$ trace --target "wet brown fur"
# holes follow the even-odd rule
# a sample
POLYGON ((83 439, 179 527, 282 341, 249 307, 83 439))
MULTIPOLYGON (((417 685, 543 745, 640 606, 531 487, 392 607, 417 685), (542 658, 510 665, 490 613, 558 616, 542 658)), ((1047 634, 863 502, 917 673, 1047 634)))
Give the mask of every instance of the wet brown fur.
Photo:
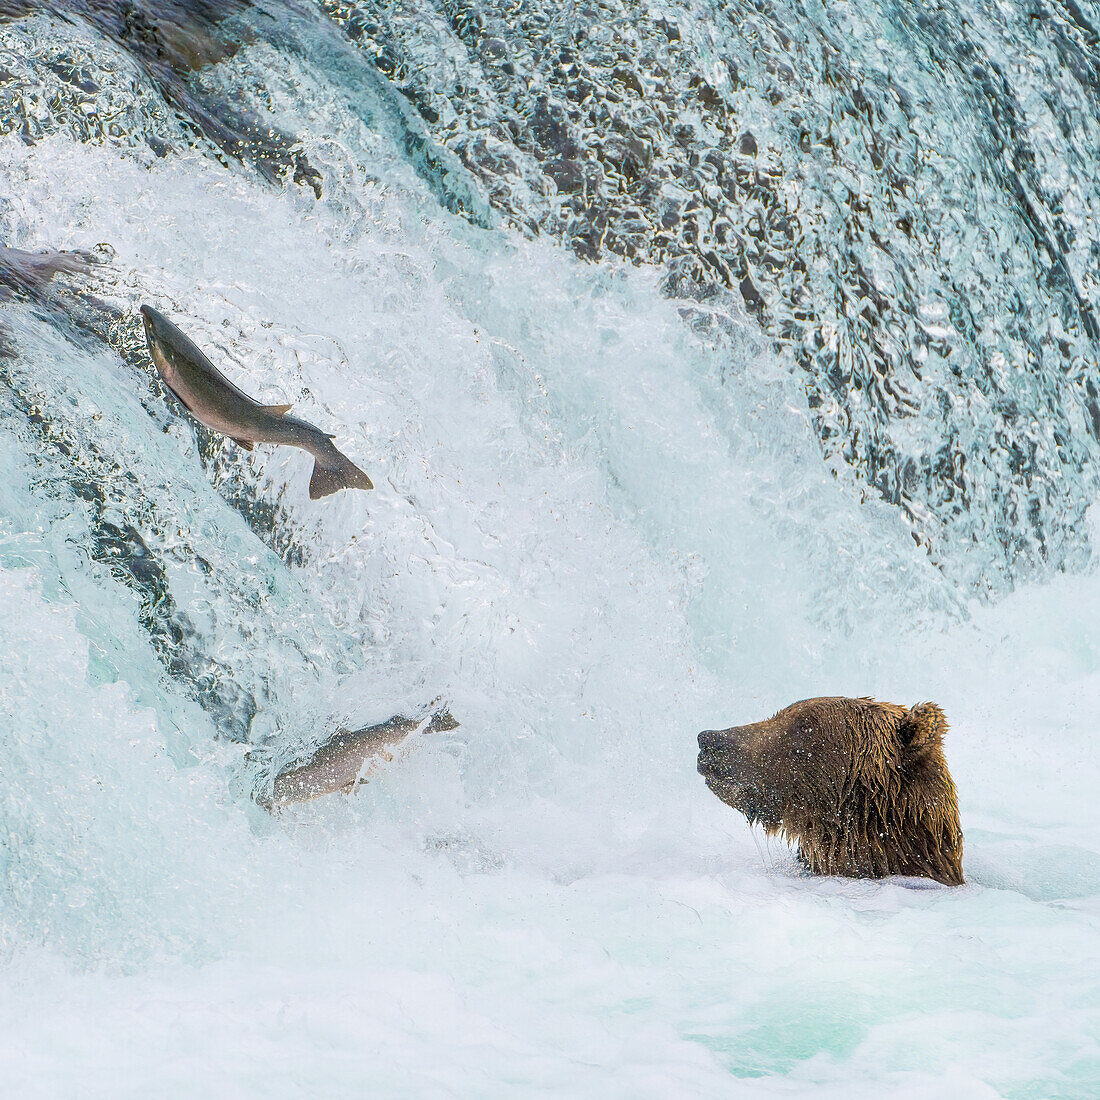
POLYGON ((948 725, 941 709, 931 702, 909 708, 873 700, 836 697, 805 700, 791 705, 762 723, 699 734, 699 767, 713 793, 771 834, 781 833, 797 845, 800 858, 813 873, 859 877, 924 876, 949 885, 962 885, 962 840, 956 792, 941 746, 948 725))

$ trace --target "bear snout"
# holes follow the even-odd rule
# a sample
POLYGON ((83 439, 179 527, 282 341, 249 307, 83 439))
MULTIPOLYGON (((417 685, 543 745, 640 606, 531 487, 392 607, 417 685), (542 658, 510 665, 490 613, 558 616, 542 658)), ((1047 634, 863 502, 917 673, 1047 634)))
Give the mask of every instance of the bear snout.
POLYGON ((698 743, 701 750, 709 750, 718 748, 720 744, 720 740, 723 731, 707 730, 698 734, 698 743))
POLYGON ((716 769, 720 761, 723 746, 722 739, 723 731, 708 730, 701 732, 698 736, 699 751, 697 765, 697 770, 704 775, 716 769))
POLYGON ((699 751, 697 769, 703 775, 726 778, 742 778, 746 767, 744 748, 740 740, 741 728, 735 727, 727 730, 709 730, 701 732, 698 736, 699 751))
POLYGON ((745 733, 748 727, 732 727, 724 730, 709 730, 701 732, 698 736, 698 741, 701 752, 711 753, 718 756, 729 755, 740 757, 745 755, 747 747, 745 743, 745 733))

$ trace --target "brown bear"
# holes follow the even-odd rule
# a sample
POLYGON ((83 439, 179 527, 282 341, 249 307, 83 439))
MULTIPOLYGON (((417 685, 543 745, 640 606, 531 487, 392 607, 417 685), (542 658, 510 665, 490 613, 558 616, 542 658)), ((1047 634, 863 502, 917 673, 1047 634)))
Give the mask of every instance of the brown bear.
POLYGON ((943 712, 935 703, 924 703, 908 708, 867 698, 830 697, 798 701, 764 722, 699 734, 698 769, 715 795, 772 834, 781 832, 797 844, 800 858, 812 873, 858 877, 925 876, 948 885, 962 885, 962 841, 956 792, 942 751, 942 738, 948 727, 943 712))

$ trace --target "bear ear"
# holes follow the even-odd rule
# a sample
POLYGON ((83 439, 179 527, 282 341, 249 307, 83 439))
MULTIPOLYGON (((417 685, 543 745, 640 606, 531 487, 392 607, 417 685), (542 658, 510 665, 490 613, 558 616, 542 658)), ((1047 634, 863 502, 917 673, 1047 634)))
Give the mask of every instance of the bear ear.
POLYGON ((899 722, 898 732, 901 743, 905 750, 918 752, 939 743, 949 727, 944 714, 939 705, 929 702, 914 706, 905 712, 899 722))

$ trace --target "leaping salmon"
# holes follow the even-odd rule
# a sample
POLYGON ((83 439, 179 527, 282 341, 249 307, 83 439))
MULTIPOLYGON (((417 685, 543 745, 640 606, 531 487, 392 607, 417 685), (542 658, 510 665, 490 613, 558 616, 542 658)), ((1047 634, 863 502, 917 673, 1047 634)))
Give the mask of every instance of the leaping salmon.
POLYGON ((456 729, 459 725, 445 706, 419 718, 396 716, 380 724, 354 731, 339 729, 336 735, 318 749, 308 761, 284 770, 274 780, 273 788, 257 799, 264 808, 273 810, 331 793, 351 793, 380 762, 393 760, 391 752, 413 732, 436 733, 456 729))
POLYGON ((228 436, 245 449, 251 450, 255 442, 300 447, 315 456, 315 465, 309 488, 310 499, 318 499, 345 488, 373 489, 371 479, 335 447, 331 436, 303 420, 287 415, 291 405, 261 405, 242 391, 220 372, 200 349, 164 315, 149 305, 140 308, 150 354, 165 384, 195 419, 214 431, 228 436))

